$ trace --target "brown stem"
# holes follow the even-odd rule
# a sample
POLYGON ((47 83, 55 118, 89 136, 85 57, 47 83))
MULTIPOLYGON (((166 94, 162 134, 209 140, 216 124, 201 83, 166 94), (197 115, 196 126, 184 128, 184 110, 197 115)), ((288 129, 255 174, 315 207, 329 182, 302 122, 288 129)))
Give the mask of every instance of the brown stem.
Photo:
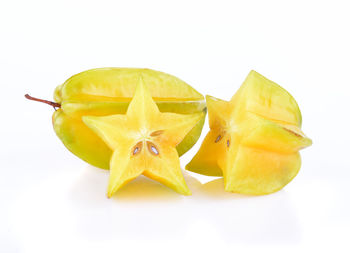
POLYGON ((25 98, 27 98, 27 99, 35 101, 40 102, 47 104, 51 106, 56 110, 56 108, 60 108, 61 106, 61 104, 54 102, 50 101, 37 98, 33 97, 28 94, 25 94, 25 98))

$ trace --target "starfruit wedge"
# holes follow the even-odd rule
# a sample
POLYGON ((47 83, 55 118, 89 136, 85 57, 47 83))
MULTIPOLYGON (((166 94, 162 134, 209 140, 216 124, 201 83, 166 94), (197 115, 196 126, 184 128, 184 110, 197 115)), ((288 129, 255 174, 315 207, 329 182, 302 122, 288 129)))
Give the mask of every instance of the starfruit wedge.
POLYGON ((128 107, 126 114, 120 114, 105 116, 83 116, 83 122, 103 140, 113 152, 110 161, 110 177, 107 194, 109 198, 121 187, 131 180, 142 174, 160 182, 171 188, 181 194, 188 195, 191 193, 186 184, 181 171, 179 158, 176 147, 201 119, 204 113, 200 112, 189 114, 161 113, 153 100, 141 77, 134 97, 128 107))
POLYGON ((52 118, 54 130, 65 146, 74 154, 92 165, 105 169, 109 169, 109 162, 112 155, 112 149, 101 139, 86 125, 82 121, 82 116, 104 116, 116 114, 125 114, 129 104, 135 92, 136 86, 140 77, 142 77, 145 84, 158 107, 161 112, 171 112, 185 115, 195 113, 200 113, 201 118, 176 147, 179 157, 186 152, 195 144, 199 137, 204 123, 206 112, 206 104, 203 96, 189 85, 183 81, 171 75, 161 72, 148 69, 126 68, 100 68, 82 72, 73 76, 55 89, 54 98, 55 102, 46 102, 58 108, 54 113, 52 118))
POLYGON ((198 152, 186 167, 187 170, 210 176, 224 176, 225 191, 256 195, 272 193, 282 188, 296 176, 301 166, 299 150, 311 145, 312 141, 301 131, 302 118, 298 105, 292 96, 280 86, 252 70, 238 91, 229 102, 209 96, 206 97, 207 102, 210 130, 203 142, 198 152))

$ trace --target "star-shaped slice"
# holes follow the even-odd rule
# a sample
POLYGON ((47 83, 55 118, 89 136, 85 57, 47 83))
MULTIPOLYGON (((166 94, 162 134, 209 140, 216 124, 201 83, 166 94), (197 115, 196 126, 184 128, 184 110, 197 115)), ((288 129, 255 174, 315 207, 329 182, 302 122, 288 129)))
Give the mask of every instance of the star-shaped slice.
POLYGON ((180 143, 186 135, 196 124, 203 117, 202 113, 188 114, 162 113, 158 109, 141 77, 133 98, 129 105, 125 115, 97 116, 83 116, 83 122, 102 139, 113 151, 110 162, 110 175, 107 193, 109 198, 119 189, 128 182, 141 174, 158 181, 171 188, 177 192, 186 195, 192 194, 187 186, 181 171, 178 153, 175 146, 180 143))
POLYGON ((186 167, 187 170, 211 176, 224 176, 225 190, 232 192, 257 195, 271 193, 282 188, 295 177, 299 170, 301 165, 299 150, 308 146, 312 143, 301 130, 301 116, 299 108, 293 97, 283 88, 254 71, 251 71, 244 83, 230 101, 221 100, 210 96, 206 96, 210 129, 198 152, 186 167))

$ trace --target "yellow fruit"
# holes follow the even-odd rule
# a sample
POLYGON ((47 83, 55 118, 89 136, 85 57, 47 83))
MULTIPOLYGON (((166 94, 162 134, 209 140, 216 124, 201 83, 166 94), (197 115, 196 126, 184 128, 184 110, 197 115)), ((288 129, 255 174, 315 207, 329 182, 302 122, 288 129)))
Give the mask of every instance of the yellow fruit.
MULTIPOLYGON (((203 96, 190 86, 176 77, 157 71, 146 69, 118 68, 101 68, 86 71, 73 76, 64 83, 56 88, 54 96, 58 109, 53 116, 53 124, 56 134, 70 151, 87 162, 97 167, 109 169, 109 162, 113 151, 82 122, 82 117, 87 115, 96 116, 103 116, 115 114, 124 114, 126 111, 134 93, 139 78, 142 77, 152 96, 158 107, 161 112, 172 112, 182 114, 188 114, 206 111, 206 106, 203 96)), ((202 116, 195 126, 176 147, 180 156, 186 152, 195 144, 199 137, 205 120, 205 113, 201 113, 202 116)))
POLYGON ((131 180, 142 174, 160 182, 178 192, 185 195, 189 195, 190 191, 187 186, 181 171, 178 153, 176 147, 203 117, 203 112, 192 114, 161 113, 153 100, 141 77, 135 94, 127 109, 126 115, 94 116, 83 116, 83 122, 105 142, 112 151, 110 163, 110 176, 107 195, 111 197, 118 189, 131 180))
POLYGON ((283 88, 254 71, 251 71, 243 84, 229 102, 209 96, 206 97, 207 102, 210 130, 203 142, 198 152, 186 167, 187 170, 210 176, 224 176, 225 191, 257 195, 275 192, 282 188, 294 178, 300 169, 301 163, 299 150, 311 145, 312 141, 305 136, 301 129, 301 114, 298 106, 293 97, 283 88))

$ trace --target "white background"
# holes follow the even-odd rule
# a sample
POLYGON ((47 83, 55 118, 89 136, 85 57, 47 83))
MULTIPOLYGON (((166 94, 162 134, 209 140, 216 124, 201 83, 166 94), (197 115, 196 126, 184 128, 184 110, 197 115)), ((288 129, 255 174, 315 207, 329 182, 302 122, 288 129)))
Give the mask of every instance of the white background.
MULTIPOLYGON (((350 18, 348 1, 171 1, 5 1, 0 1, 0 108, 1 112, 0 179, 0 252, 190 252, 275 252, 317 251, 349 252, 350 221, 349 217, 350 141, 350 76, 350 18), (67 151, 53 131, 51 124, 52 107, 24 100, 23 94, 29 93, 34 96, 51 99, 54 88, 72 75, 87 69, 110 66, 123 67, 145 67, 163 71, 175 75, 192 85, 201 93, 229 99, 239 87, 250 70, 254 69, 283 86, 296 98, 303 115, 303 130, 314 142, 313 146, 302 151, 303 165, 297 177, 279 193, 260 197, 250 197, 223 192, 223 181, 187 173, 186 179, 194 194, 189 197, 181 196, 155 182, 141 178, 124 187, 113 200, 105 197, 108 172, 90 166, 67 151)), ((206 124, 201 138, 194 148, 180 159, 183 167, 196 152, 208 129, 206 124)))

